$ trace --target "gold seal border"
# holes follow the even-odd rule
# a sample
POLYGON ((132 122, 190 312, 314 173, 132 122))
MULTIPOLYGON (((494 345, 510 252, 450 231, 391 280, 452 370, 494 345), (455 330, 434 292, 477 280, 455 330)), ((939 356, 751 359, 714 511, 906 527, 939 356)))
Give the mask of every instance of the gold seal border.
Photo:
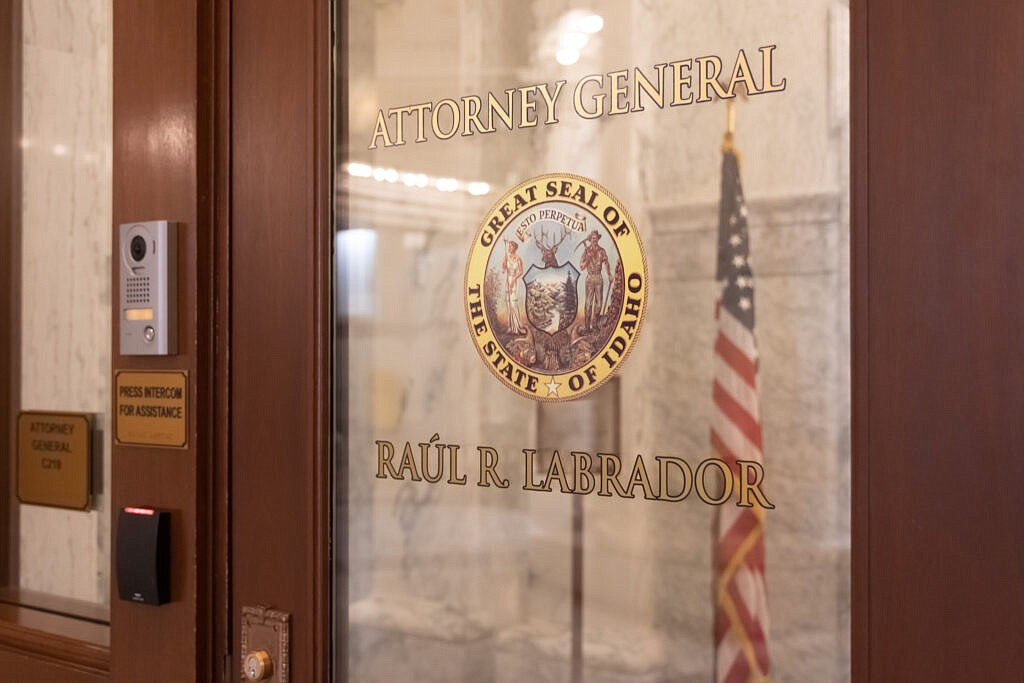
MULTIPOLYGON (((488 209, 474 234, 468 255, 464 277, 463 299, 467 325, 473 345, 488 370, 503 386, 528 399, 547 402, 566 402, 581 398, 598 389, 617 373, 628 358, 640 335, 647 309, 650 294, 649 275, 646 258, 637 223, 618 197, 601 184, 585 176, 570 173, 554 172, 528 178, 507 191, 488 209), (559 196, 539 199, 509 216, 502 227, 494 235, 492 244, 486 247, 480 244, 481 236, 488 231, 488 219, 499 211, 504 204, 533 184, 542 190, 550 180, 568 180, 597 191, 618 211, 630 228, 630 234, 622 241, 635 246, 635 254, 631 254, 633 261, 639 255, 643 281, 640 293, 641 305, 633 336, 627 340, 626 348, 616 360, 614 368, 604 370, 595 382, 568 395, 544 395, 545 378, 567 388, 569 378, 582 372, 582 368, 575 371, 555 375, 545 374, 523 366, 506 355, 506 362, 524 373, 537 376, 539 391, 534 394, 509 381, 493 364, 483 350, 484 343, 490 338, 506 354, 494 334, 484 305, 483 315, 487 325, 487 332, 479 337, 475 331, 469 303, 470 276, 478 253, 484 252, 482 273, 486 277, 486 266, 491 253, 504 233, 522 213, 544 203, 561 202, 580 206, 596 217, 610 234, 619 253, 624 275, 624 301, 628 296, 628 274, 625 267, 626 257, 614 230, 593 208, 570 197, 559 196)), ((593 357, 597 359, 608 351, 616 336, 613 332, 606 344, 593 357)), ((484 304, 483 279, 481 279, 480 304, 484 304)), ((619 329, 623 317, 620 312, 615 329, 619 329)))

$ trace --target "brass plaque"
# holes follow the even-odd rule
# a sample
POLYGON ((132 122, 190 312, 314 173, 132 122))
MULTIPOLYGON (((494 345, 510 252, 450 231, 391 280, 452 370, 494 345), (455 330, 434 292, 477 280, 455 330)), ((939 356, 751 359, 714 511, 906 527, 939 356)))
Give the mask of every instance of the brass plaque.
POLYGON ((161 372, 149 371, 116 371, 115 376, 115 436, 118 443, 126 444, 183 448, 187 446, 188 376, 184 371, 161 372))
POLYGON ((18 438, 18 498, 24 503, 82 510, 89 508, 90 498, 92 430, 91 416, 85 414, 26 411, 19 414, 17 426, 18 438))

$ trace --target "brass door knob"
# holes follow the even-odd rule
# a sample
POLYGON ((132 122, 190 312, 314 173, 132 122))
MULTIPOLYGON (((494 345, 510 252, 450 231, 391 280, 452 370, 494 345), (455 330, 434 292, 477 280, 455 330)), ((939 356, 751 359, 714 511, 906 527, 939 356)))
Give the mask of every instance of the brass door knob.
POLYGON ((260 681, 269 679, 273 673, 273 663, 269 653, 264 650, 258 650, 247 653, 243 661, 243 672, 247 681, 260 681))

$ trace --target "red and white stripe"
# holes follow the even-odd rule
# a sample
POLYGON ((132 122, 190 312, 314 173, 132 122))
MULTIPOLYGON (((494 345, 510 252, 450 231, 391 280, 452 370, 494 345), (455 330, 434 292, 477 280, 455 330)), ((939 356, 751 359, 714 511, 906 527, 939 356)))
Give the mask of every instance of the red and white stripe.
POLYGON ((761 416, 758 397, 758 356, 754 334, 725 308, 720 306, 717 311, 718 331, 714 349, 713 382, 713 410, 711 424, 712 452, 728 464, 734 476, 733 498, 717 509, 715 528, 715 657, 716 683, 762 683, 770 680, 770 663, 767 646, 769 625, 765 584, 763 511, 760 507, 744 508, 735 506, 739 477, 738 460, 763 463, 761 416))

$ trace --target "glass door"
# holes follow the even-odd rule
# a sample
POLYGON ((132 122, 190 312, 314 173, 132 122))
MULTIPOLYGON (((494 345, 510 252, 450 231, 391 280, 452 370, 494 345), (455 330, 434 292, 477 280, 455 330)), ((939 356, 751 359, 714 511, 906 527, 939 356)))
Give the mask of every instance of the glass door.
POLYGON ((492 0, 352 1, 339 4, 337 212, 336 680, 472 682, 845 681, 850 679, 849 28, 846 2, 794 0, 765 5, 593 0, 589 3, 492 0))

